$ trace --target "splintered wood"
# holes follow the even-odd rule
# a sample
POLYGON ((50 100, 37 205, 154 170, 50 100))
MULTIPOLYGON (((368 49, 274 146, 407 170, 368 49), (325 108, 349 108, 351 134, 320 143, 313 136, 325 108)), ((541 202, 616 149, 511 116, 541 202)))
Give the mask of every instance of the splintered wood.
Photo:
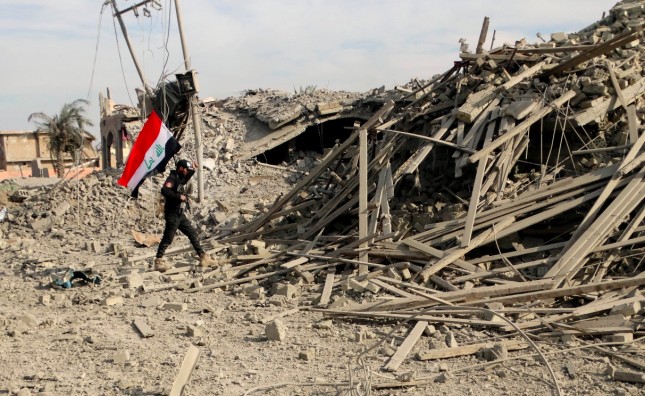
MULTIPOLYGON (((221 262, 234 264, 213 273, 209 285, 195 285, 186 291, 203 291, 256 281, 259 285, 298 284, 313 294, 313 309, 334 317, 396 321, 409 320, 414 326, 385 368, 395 371, 413 349, 427 324, 458 324, 501 332, 530 331, 534 337, 598 337, 612 331, 622 339, 642 335, 642 289, 645 282, 645 209, 645 134, 643 130, 645 81, 642 62, 642 1, 640 7, 616 7, 608 17, 575 35, 558 34, 552 41, 530 46, 524 40, 487 51, 479 44, 477 53, 462 53, 462 60, 437 77, 374 96, 370 103, 379 105, 367 122, 359 123, 288 192, 249 223, 221 229, 215 237, 221 262), (274 255, 243 261, 230 251, 250 250, 250 240, 262 240, 274 255), (366 302, 361 297, 367 294, 377 295, 366 302), (611 317, 610 322, 588 322, 611 317)), ((491 344, 484 340, 458 349, 439 350, 421 355, 424 360, 474 353, 491 344)), ((524 341, 508 340, 507 349, 524 349, 524 341)))

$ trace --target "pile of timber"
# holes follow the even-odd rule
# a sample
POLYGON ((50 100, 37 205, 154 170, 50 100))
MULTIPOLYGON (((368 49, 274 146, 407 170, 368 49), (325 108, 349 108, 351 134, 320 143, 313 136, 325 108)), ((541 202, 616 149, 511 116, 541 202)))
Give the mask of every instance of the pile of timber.
POLYGON ((608 335, 627 342, 642 333, 645 238, 645 134, 640 124, 645 115, 642 48, 645 1, 619 2, 605 18, 575 34, 553 33, 550 40, 531 45, 524 40, 485 52, 482 38, 475 53, 464 53, 451 69, 417 86, 399 87, 383 96, 383 106, 326 155, 296 186, 253 220, 236 228, 221 228, 213 243, 223 267, 205 274, 210 282, 196 282, 186 291, 201 291, 248 283, 300 282, 319 294, 315 304, 329 315, 399 321, 412 318, 419 323, 448 323, 492 328, 511 332, 519 329, 543 336, 575 335, 581 337, 608 335), (342 306, 340 296, 374 296, 342 306))

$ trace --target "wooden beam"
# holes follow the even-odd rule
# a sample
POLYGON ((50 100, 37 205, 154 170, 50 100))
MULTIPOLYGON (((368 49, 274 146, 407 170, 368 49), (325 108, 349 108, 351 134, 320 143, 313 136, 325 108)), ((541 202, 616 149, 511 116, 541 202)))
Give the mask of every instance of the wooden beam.
POLYGON ((527 130, 535 123, 551 113, 554 109, 558 108, 576 96, 576 91, 570 90, 551 103, 532 115, 524 121, 493 141, 492 143, 484 147, 479 151, 469 157, 470 162, 475 162, 484 158, 497 148, 514 137, 527 130))
POLYGON ((476 54, 482 54, 483 52, 483 46, 486 40, 487 33, 489 28, 489 21, 490 21, 489 17, 484 17, 484 19, 481 30, 476 49, 476 54))
POLYGON ((335 274, 333 273, 328 273, 326 276, 325 282, 321 296, 319 301, 317 305, 321 307, 327 306, 329 304, 332 291, 334 282, 335 274))
POLYGON ((385 370, 393 372, 393 371, 397 371, 399 367, 414 347, 428 325, 428 321, 418 321, 414 327, 404 341, 399 347, 395 353, 390 359, 384 368, 385 370))
MULTIPOLYGON (((470 203, 469 203, 467 215, 462 238, 461 247, 468 247, 471 241, 471 239, 475 218, 480 197, 480 192, 485 173, 487 162, 486 158, 485 158, 479 162, 477 169, 474 183, 472 189, 470 203)), ((496 125, 496 120, 489 123, 485 138, 484 139, 484 147, 491 142, 496 125)))
POLYGON ((497 344, 502 345, 506 350, 511 351, 527 349, 529 345, 526 341, 510 340, 504 340, 506 341, 480 343, 461 346, 454 348, 443 348, 431 350, 428 352, 417 354, 417 359, 422 361, 431 360, 451 358, 471 355, 476 353, 483 349, 492 348, 497 344))
POLYGON ((593 48, 559 64, 555 67, 545 72, 539 77, 541 81, 546 81, 549 76, 559 74, 569 70, 584 62, 609 52, 626 44, 638 38, 642 30, 642 25, 632 31, 628 31, 615 37, 612 39, 597 45, 593 48))
POLYGON ((180 370, 174 381, 170 392, 170 396, 182 396, 184 388, 188 383, 195 367, 200 354, 200 350, 196 347, 194 345, 190 345, 182 363, 180 370))
POLYGON ((483 232, 478 235, 472 240, 468 246, 458 249, 443 257, 439 261, 427 268, 426 268, 419 274, 423 281, 427 281, 429 277, 453 262, 457 259, 464 256, 468 252, 479 246, 487 239, 497 232, 502 230, 507 227, 515 221, 513 216, 504 218, 497 223, 493 225, 490 229, 483 232))

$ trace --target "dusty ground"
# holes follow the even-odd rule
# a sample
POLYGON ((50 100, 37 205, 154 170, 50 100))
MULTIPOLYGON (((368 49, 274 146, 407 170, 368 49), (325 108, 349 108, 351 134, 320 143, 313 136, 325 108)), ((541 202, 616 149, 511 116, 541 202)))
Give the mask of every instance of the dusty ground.
MULTIPOLYGON (((445 347, 446 334, 452 332, 460 346, 509 336, 460 325, 440 326, 424 335, 395 374, 381 369, 412 327, 391 322, 328 318, 311 309, 318 299, 324 278, 318 278, 313 285, 303 285, 297 277, 288 276, 263 282, 267 296, 253 296, 253 285, 232 286, 222 290, 192 293, 180 290, 147 291, 122 284, 123 277, 136 272, 142 275, 144 284, 164 285, 165 277, 151 270, 151 259, 123 265, 121 257, 152 256, 156 247, 141 247, 134 242, 130 231, 161 234, 164 222, 155 217, 155 196, 163 177, 146 182, 140 201, 131 201, 126 190, 114 185, 119 172, 99 172, 79 181, 74 179, 48 188, 44 181, 23 179, 0 183, 0 205, 9 209, 9 218, 0 227, 0 394, 36 395, 168 395, 189 346, 196 345, 202 353, 184 395, 418 395, 435 394, 458 395, 555 395, 554 382, 543 361, 532 356, 532 349, 509 353, 509 359, 490 363, 475 356, 424 362, 416 360, 415 353, 445 347), (69 268, 103 276, 101 286, 80 286, 65 290, 50 287, 49 274, 69 268), (287 328, 284 341, 268 341, 264 326, 278 316, 287 328), (298 294, 292 298, 274 295, 272 288, 274 282, 295 285, 298 294), (144 339, 132 324, 135 319, 147 323, 155 335, 144 339), (18 189, 27 189, 31 197, 21 204, 8 199, 18 189), (185 311, 164 310, 165 303, 186 303, 185 311), (35 222, 53 218, 51 226, 35 231, 35 222), (63 201, 70 204, 62 216, 51 217, 63 201), (104 305, 112 297, 123 298, 114 305, 104 305), (401 382, 411 382, 417 386, 401 387, 401 382)), ((207 122, 205 156, 215 165, 205 173, 207 203, 193 208, 193 217, 206 239, 216 226, 212 218, 246 222, 295 184, 301 175, 294 164, 285 164, 286 171, 234 160, 234 154, 249 136, 245 120, 223 110, 212 110, 207 122)), ((610 360, 603 355, 577 340, 565 343, 555 337, 536 341, 547 357, 563 395, 644 395, 643 385, 614 382, 606 372, 610 360)), ((177 267, 196 262, 189 248, 186 253, 170 258, 177 267)), ((358 295, 349 290, 344 297, 357 302, 385 296, 358 295)), ((188 246, 186 237, 178 237, 170 248, 188 246)), ((612 366, 635 370, 616 360, 611 360, 612 366)), ((191 146, 187 143, 184 154, 191 156, 191 146)), ((306 163, 315 165, 311 155, 306 163)))
MULTIPOLYGON (((145 265, 123 265, 120 258, 108 252, 110 243, 116 243, 138 256, 154 252, 154 247, 136 247, 129 233, 115 226, 118 232, 102 233, 107 222, 83 220, 79 228, 73 222, 60 226, 65 232, 54 235, 29 233, 13 224, 2 224, 4 246, 1 252, 0 331, 0 394, 99 395, 144 394, 168 394, 188 347, 192 344, 199 346, 201 355, 185 395, 240 395, 262 386, 252 394, 289 395, 321 395, 350 394, 350 380, 356 395, 368 395, 365 385, 413 379, 422 380, 419 386, 407 388, 371 389, 371 395, 482 394, 509 395, 554 394, 551 378, 544 364, 534 357, 488 365, 474 356, 430 362, 418 362, 413 355, 443 345, 446 331, 452 331, 460 345, 488 340, 500 334, 459 326, 437 326, 435 333, 423 336, 396 374, 380 370, 411 327, 406 324, 386 338, 396 323, 333 319, 324 318, 321 313, 308 311, 320 293, 320 285, 299 285, 296 278, 281 279, 298 285, 298 295, 291 299, 270 295, 256 300, 243 285, 210 292, 187 293, 179 290, 146 293, 139 289, 124 287, 119 278, 130 272, 142 272, 145 282, 160 282, 160 275, 145 265), (68 267, 97 272, 105 279, 100 286, 81 286, 65 290, 51 288, 47 273, 68 267), (265 322, 285 313, 281 319, 288 329, 284 341, 268 341, 265 335, 265 322), (144 339, 132 324, 135 319, 146 321, 155 334, 144 339), (88 251, 86 243, 94 239, 101 242, 107 250, 95 253, 88 251), (179 312, 163 309, 166 302, 187 304, 187 310, 179 312), (123 302, 107 307, 103 301, 110 296, 123 296, 123 302), (366 348, 373 348, 359 359, 366 348)), ((547 356, 565 395, 643 395, 643 386, 612 381, 606 373, 606 359, 588 348, 547 356), (564 367, 571 363, 577 372, 570 376, 564 367)), ((246 164, 245 177, 229 177, 231 182, 220 185, 209 198, 236 209, 261 201, 271 202, 276 194, 289 188, 281 171, 246 164)), ((583 345, 577 342, 566 345, 554 338, 537 344, 545 352, 583 345)), ((190 252, 173 258, 176 266, 194 262, 190 252)), ((179 237, 172 247, 187 245, 187 239, 179 237)), ((513 356, 530 355, 530 350, 509 353, 513 356)), ((347 297, 359 301, 366 297, 348 293, 347 297)), ((9 204, 14 213, 20 213, 19 204, 9 204)), ((153 219, 151 229, 160 230, 160 223, 153 219)), ((142 210, 139 224, 147 218, 146 209, 142 210)))

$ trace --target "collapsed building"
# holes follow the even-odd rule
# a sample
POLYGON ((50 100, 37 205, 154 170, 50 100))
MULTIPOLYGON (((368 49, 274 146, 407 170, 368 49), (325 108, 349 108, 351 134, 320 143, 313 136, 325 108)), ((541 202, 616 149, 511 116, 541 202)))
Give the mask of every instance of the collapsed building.
MULTIPOLYGON (((266 90, 250 90, 238 98, 202 101, 208 196, 229 184, 237 190, 226 200, 208 200, 195 216, 220 267, 205 270, 180 261, 191 247, 175 246, 166 256, 179 258, 177 267, 162 275, 148 269, 153 253, 141 254, 141 232, 161 230, 160 222, 151 224, 153 194, 162 182, 154 178, 142 187, 143 202, 130 201, 125 191, 113 189, 117 174, 106 170, 79 182, 41 190, 8 215, 11 227, 0 228, 13 239, 26 234, 41 236, 76 257, 108 252, 117 256, 100 268, 107 279, 126 278, 127 287, 141 294, 178 290, 190 294, 224 289, 263 302, 299 296, 298 309, 307 309, 338 320, 351 319, 408 326, 412 330, 396 340, 382 368, 397 372, 423 332, 435 334, 434 327, 461 326, 489 331, 469 344, 459 347, 448 329, 445 344, 416 355, 419 362, 497 350, 502 352, 533 347, 532 340, 603 339, 604 345, 630 345, 643 334, 643 273, 645 226, 644 80, 641 39, 645 7, 643 0, 619 2, 606 17, 574 34, 556 33, 533 44, 523 40, 486 51, 480 45, 471 53, 463 46, 459 61, 442 74, 387 90, 381 88, 363 94, 307 89, 290 94, 266 90), (285 190, 265 201, 252 195, 263 177, 267 191, 285 190), (81 240, 85 250, 70 247, 69 234, 102 238, 102 242, 81 240), (112 241, 131 233, 136 241, 120 244, 112 241), (272 177, 258 174, 258 168, 278 171, 272 177), (294 184, 285 189, 276 181, 283 178, 294 184)), ((22 259, 24 270, 36 275, 45 261, 29 261, 29 254, 16 248, 1 254, 22 259)), ((372 383, 374 389, 424 385, 424 381, 403 377, 397 382, 372 383)), ((642 370, 644 366, 624 349, 608 355, 642 370)), ((183 150, 190 155, 193 144, 183 139, 183 150)))
POLYGON ((642 122, 645 116, 642 42, 643 2, 625 2, 617 4, 605 18, 574 34, 553 33, 550 40, 531 45, 523 40, 488 51, 464 52, 453 67, 427 81, 413 83, 364 98, 312 105, 293 100, 289 110, 276 110, 282 117, 261 116, 274 131, 253 145, 247 156, 261 154, 306 131, 307 127, 324 123, 329 110, 352 118, 352 125, 342 125, 346 136, 334 135, 336 143, 294 187, 244 225, 234 221, 221 225, 214 240, 227 255, 222 262, 245 263, 236 269, 236 278, 188 290, 201 291, 261 279, 272 279, 290 271, 307 283, 321 282, 319 307, 329 307, 331 296, 348 291, 388 296, 347 306, 333 303, 325 314, 345 317, 394 318, 445 323, 469 323, 514 331, 518 328, 551 335, 573 334, 583 336, 607 335, 607 323, 589 316, 606 312, 622 314, 611 319, 611 339, 630 340, 640 327, 628 317, 640 314, 643 260, 645 180, 642 122), (500 314, 538 311, 546 306, 564 309, 559 315, 525 316, 512 326, 487 313, 483 319, 476 307, 487 306, 500 314), (374 107, 364 123, 354 112, 358 104, 374 107), (335 270, 346 265, 351 267, 343 272, 335 270), (246 243, 246 249, 229 246, 246 243))

